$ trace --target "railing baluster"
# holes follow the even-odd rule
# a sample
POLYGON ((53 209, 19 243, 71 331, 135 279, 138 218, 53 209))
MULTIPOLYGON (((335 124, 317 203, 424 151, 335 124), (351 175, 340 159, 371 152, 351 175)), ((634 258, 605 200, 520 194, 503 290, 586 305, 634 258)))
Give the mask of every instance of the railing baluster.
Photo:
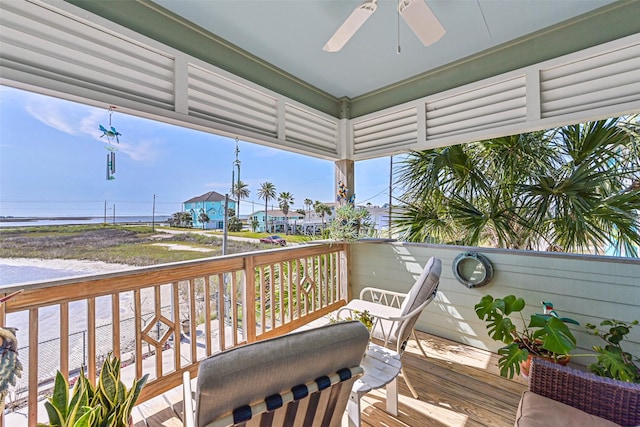
MULTIPOLYGON (((161 337, 159 328, 157 329, 158 335, 156 338, 155 352, 156 366, 156 378, 161 378, 163 374, 163 365, 162 344, 160 343, 161 337)), ((161 316, 161 298, 160 285, 156 285, 154 288, 154 303, 155 316, 161 316)))
POLYGON ((38 329, 39 323, 38 308, 33 308, 29 310, 29 378, 28 411, 28 423, 29 427, 35 427, 37 423, 38 377, 38 362, 39 350, 38 329))
POLYGON ((60 365, 59 369, 63 376, 68 377, 69 373, 69 306, 67 302, 60 303, 59 309, 60 319, 59 318, 60 328, 60 365))
POLYGON ((287 293, 288 297, 287 302, 287 309, 286 307, 288 321, 293 321, 292 301, 293 297, 292 286, 292 277, 293 261, 289 260, 286 265, 287 265, 287 293))
POLYGON ((218 338, 219 350, 221 351, 226 348, 225 339, 226 333, 225 318, 226 314, 225 307, 225 289, 224 274, 218 274, 218 297, 217 301, 218 323, 218 338))
POLYGON ((302 283, 302 264, 298 258, 294 261, 296 264, 296 281, 295 285, 296 291, 296 318, 299 319, 302 317, 301 307, 302 305, 302 295, 300 290, 302 283))
POLYGON ((264 277, 266 276, 265 269, 268 267, 261 267, 260 270, 260 316, 261 320, 260 325, 260 332, 264 333, 266 329, 266 285, 267 279, 264 277))
POLYGON ((278 281, 278 277, 275 273, 274 265, 270 263, 269 268, 270 273, 269 282, 269 300, 270 322, 271 330, 275 329, 275 316, 276 312, 277 302, 275 298, 275 291, 277 287, 278 281))
POLYGON ((233 346, 238 345, 238 331, 239 327, 238 322, 239 315, 238 310, 238 302, 237 298, 238 292, 238 279, 237 272, 231 272, 231 293, 230 297, 231 311, 232 335, 232 340, 233 346))
POLYGON ((330 294, 329 297, 331 303, 335 302, 335 282, 336 284, 335 277, 335 259, 334 254, 328 254, 327 258, 329 262, 329 274, 328 278, 329 282, 329 290, 330 294))
POLYGON ((286 278, 285 272, 283 268, 283 263, 281 262, 277 265, 279 265, 279 284, 278 293, 279 311, 279 315, 280 321, 279 325, 284 325, 286 322, 285 318, 284 305, 285 286, 286 278))
POLYGON ((248 256, 245 261, 245 266, 243 278, 244 285, 243 300, 242 306, 243 308, 243 327, 245 340, 250 343, 256 341, 256 315, 255 294, 256 296, 255 283, 256 274, 255 271, 255 260, 254 256, 248 256))
POLYGON ((119 359, 121 358, 121 345, 120 310, 120 293, 114 293, 111 295, 112 321, 112 349, 113 355, 119 359))
POLYGON ((142 329, 141 314, 141 293, 140 289, 134 289, 134 319, 135 341, 135 357, 136 377, 139 378, 143 376, 142 364, 143 360, 142 355, 142 342, 141 333, 142 329))
POLYGON ((95 305, 95 298, 89 298, 87 301, 87 326, 88 330, 87 337, 87 358, 88 370, 87 372, 90 383, 94 385, 96 384, 97 369, 96 366, 96 332, 95 305))
POLYGON ((171 288, 172 308, 173 335, 174 355, 174 366, 176 371, 180 371, 181 367, 181 323, 179 301, 179 296, 178 281, 170 283, 171 288))
POLYGON ((205 320, 204 324, 205 328, 205 351, 208 358, 212 353, 211 336, 212 338, 211 329, 211 305, 210 282, 211 276, 207 275, 204 279, 204 316, 205 320))
POLYGON ((195 282, 193 278, 188 279, 188 285, 189 305, 188 305, 190 324, 190 337, 191 359, 191 363, 194 363, 198 361, 197 354, 196 329, 196 322, 195 295, 195 282))

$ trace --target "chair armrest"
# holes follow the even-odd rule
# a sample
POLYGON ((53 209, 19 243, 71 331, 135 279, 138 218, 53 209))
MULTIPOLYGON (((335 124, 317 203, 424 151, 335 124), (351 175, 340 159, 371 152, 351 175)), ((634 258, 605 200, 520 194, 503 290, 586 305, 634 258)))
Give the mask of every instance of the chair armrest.
POLYGON ((336 315, 337 320, 341 320, 343 312, 348 312, 353 319, 354 311, 366 311, 373 317, 377 319, 381 319, 393 322, 400 322, 412 317, 424 309, 431 301, 434 297, 430 297, 412 311, 404 315, 400 315, 400 310, 399 308, 371 301, 356 299, 351 301, 346 305, 337 310, 336 315))
POLYGON ((191 381, 190 374, 188 371, 183 373, 183 427, 195 427, 195 417, 193 401, 193 395, 191 385, 191 381))
POLYGON ((395 292, 378 288, 370 287, 366 287, 361 290, 360 295, 360 299, 374 302, 380 304, 398 308, 401 306, 402 302, 407 295, 406 293, 395 292))

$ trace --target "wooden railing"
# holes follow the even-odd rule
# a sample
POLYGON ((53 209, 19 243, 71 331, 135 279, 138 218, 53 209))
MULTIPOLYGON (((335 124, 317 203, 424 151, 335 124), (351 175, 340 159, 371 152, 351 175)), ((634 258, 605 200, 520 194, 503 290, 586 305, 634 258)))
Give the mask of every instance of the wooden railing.
POLYGON ((218 351, 291 331, 340 307, 346 298, 346 246, 341 244, 317 244, 162 265, 76 279, 34 283, 20 287, 4 287, 0 294, 8 294, 18 289, 25 289, 0 308, 0 324, 11 326, 13 316, 28 316, 28 331, 18 331, 19 354, 24 366, 22 384, 18 384, 16 398, 27 393, 28 425, 35 427, 37 414, 40 396, 51 391, 53 377, 57 369, 73 381, 81 365, 94 382, 103 358, 109 351, 123 360, 123 374, 131 378, 149 374, 149 380, 140 398, 141 402, 179 385, 183 372, 190 371, 195 375, 200 360, 218 351))

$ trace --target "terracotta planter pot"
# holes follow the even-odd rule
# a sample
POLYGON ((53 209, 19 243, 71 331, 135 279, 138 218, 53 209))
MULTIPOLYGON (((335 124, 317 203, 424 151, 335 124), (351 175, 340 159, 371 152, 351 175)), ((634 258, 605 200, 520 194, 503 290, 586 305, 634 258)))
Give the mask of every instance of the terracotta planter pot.
POLYGON ((570 362, 571 358, 570 356, 563 356, 555 360, 551 358, 543 357, 535 355, 529 354, 527 360, 521 363, 521 374, 524 378, 528 378, 530 370, 531 361, 533 357, 539 357, 546 360, 562 365, 566 365, 570 362))

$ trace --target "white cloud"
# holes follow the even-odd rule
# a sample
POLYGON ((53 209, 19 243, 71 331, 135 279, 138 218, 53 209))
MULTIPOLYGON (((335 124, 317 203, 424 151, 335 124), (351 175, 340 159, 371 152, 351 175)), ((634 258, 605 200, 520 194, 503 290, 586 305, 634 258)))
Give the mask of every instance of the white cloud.
MULTIPOLYGON (((25 109, 35 119, 50 127, 73 136, 88 137, 105 145, 111 143, 118 151, 127 155, 133 160, 139 162, 152 162, 157 159, 160 153, 157 148, 160 141, 153 139, 137 139, 133 136, 121 135, 118 142, 113 140, 109 141, 99 129, 100 124, 109 129, 112 118, 109 111, 35 94, 26 94, 25 103, 25 109)), ((121 132, 120 127, 116 131, 121 132)))
POLYGON ((159 152, 156 148, 158 142, 151 140, 140 140, 134 145, 126 143, 114 144, 118 149, 118 151, 122 152, 130 156, 132 160, 140 162, 153 162, 159 156, 159 152))
POLYGON ((75 136, 82 132, 76 126, 78 116, 77 112, 73 112, 66 109, 56 100, 43 100, 36 102, 30 101, 25 107, 27 112, 33 117, 44 124, 57 130, 75 136))

